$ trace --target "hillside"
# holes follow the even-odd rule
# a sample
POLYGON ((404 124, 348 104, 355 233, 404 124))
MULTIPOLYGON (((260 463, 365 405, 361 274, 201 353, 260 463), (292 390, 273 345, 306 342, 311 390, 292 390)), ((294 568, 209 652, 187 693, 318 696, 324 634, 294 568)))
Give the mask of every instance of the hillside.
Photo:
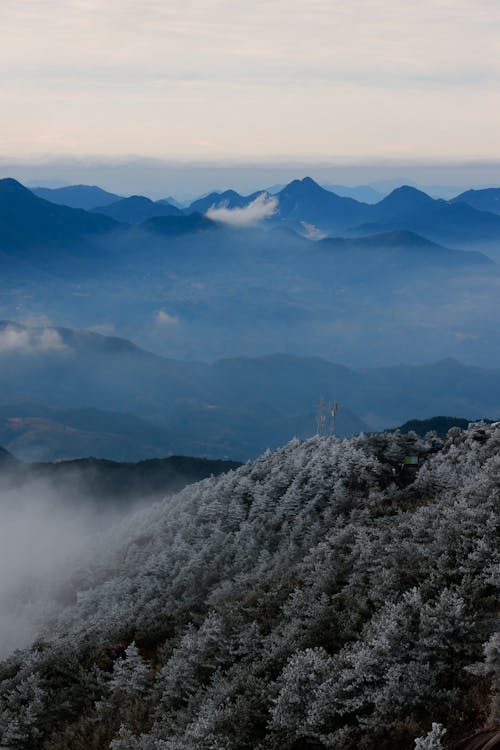
POLYGON ((160 458, 184 447, 181 439, 167 427, 128 413, 108 411, 94 408, 55 409, 40 403, 14 401, 4 404, 0 403, 0 445, 4 445, 17 457, 25 461, 45 461, 71 459, 84 456, 91 456, 119 461, 135 461, 148 458, 160 458))
POLYGON ((172 456, 133 462, 122 462, 91 458, 84 458, 54 462, 24 463, 16 460, 11 454, 0 447, 0 491, 33 487, 38 480, 49 484, 51 490, 62 498, 65 504, 90 502, 107 508, 110 503, 116 503, 123 509, 135 502, 162 498, 167 494, 178 491, 187 485, 238 468, 240 464, 235 462, 183 456, 172 456))
POLYGON ((208 750, 289 750, 293 748, 413 750, 415 737, 426 735, 434 721, 446 727, 445 746, 494 717, 494 692, 499 679, 497 621, 498 593, 498 471, 500 428, 477 423, 464 432, 456 427, 445 440, 392 433, 350 439, 320 438, 294 442, 220 478, 208 479, 124 521, 81 566, 67 572, 51 606, 46 602, 34 647, 15 652, 0 665, 0 745, 28 750, 208 750), (406 456, 416 456, 416 468, 405 466, 406 456))

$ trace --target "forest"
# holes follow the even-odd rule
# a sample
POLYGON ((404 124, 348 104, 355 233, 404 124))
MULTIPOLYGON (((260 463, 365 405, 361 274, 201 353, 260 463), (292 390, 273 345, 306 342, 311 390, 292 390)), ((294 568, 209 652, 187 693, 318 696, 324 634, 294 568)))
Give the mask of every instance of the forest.
MULTIPOLYGON (((38 633, 34 642, 5 656, 0 666, 0 747, 12 750, 289 750, 299 748, 390 750, 451 748, 464 736, 499 721, 500 643, 498 632, 500 425, 478 422, 463 430, 453 426, 447 435, 392 432, 346 438, 323 436, 290 443, 219 477, 208 478, 127 517, 97 540, 90 553, 67 565, 57 586, 37 606, 38 633)), ((24 591, 24 607, 33 606, 33 592, 24 591)))

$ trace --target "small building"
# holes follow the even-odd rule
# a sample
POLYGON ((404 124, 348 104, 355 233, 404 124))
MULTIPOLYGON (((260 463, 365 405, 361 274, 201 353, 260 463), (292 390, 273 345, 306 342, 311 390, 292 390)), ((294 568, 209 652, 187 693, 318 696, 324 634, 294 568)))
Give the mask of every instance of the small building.
POLYGON ((419 461, 418 456, 408 455, 410 456, 405 456, 405 457, 403 461, 403 466, 408 467, 417 467, 419 463, 419 461))

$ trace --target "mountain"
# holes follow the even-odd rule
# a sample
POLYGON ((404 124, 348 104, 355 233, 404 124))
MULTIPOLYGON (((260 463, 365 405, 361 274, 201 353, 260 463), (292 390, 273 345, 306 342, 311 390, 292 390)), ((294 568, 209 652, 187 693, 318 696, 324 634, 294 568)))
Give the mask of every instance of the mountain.
MULTIPOLYGON (((321 396, 330 397, 332 382, 354 382, 357 376, 347 369, 319 361, 280 356, 251 360, 227 360, 212 364, 179 362, 152 355, 125 341, 86 332, 75 332, 64 329, 30 329, 5 322, 2 326, 4 346, 0 356, 0 387, 2 394, 4 421, 0 431, 2 442, 25 458, 73 456, 88 453, 94 439, 96 452, 103 457, 145 457, 148 445, 151 456, 173 452, 244 459, 295 435, 307 436, 315 430, 317 404, 321 396), (116 414, 111 416, 110 411, 133 415, 154 423, 155 429, 116 414), (100 414, 91 414, 83 421, 84 414, 74 415, 75 410, 99 409, 100 414), (32 404, 50 407, 43 412, 32 404)), ((347 404, 341 404, 337 424, 338 434, 351 434, 367 428, 347 404)))
POLYGON ((51 248, 62 248, 69 251, 68 243, 84 243, 87 238, 109 232, 119 227, 117 223, 108 217, 92 214, 85 211, 55 204, 38 197, 15 180, 8 178, 0 180, 0 250, 25 258, 36 257, 39 251, 51 248))
MULTIPOLYGON (((109 218, 44 202, 25 190, 25 195, 46 209, 68 212, 63 219, 73 228, 57 243, 52 228, 43 237, 43 225, 26 205, 13 234, 17 241, 28 232, 24 246, 10 249, 0 245, 0 271, 4 284, 0 300, 0 319, 64 321, 70 327, 112 331, 176 360, 214 360, 246 354, 254 356, 281 351, 309 356, 319 352, 328 360, 352 363, 361 367, 385 362, 430 361, 446 356, 491 367, 500 364, 499 301, 495 284, 500 270, 482 255, 457 252, 466 233, 448 243, 411 230, 396 228, 368 236, 353 226, 331 239, 311 241, 297 232, 320 238, 326 231, 315 233, 312 214, 309 228, 279 213, 257 227, 233 228, 213 222, 200 213, 152 218, 138 225, 113 224, 109 218), (74 232, 75 212, 79 221, 109 222, 114 231, 74 232)), ((394 212, 406 217, 402 224, 437 208, 465 210, 499 221, 500 217, 476 211, 465 204, 445 204, 410 188, 395 192, 376 207, 336 196, 305 180, 294 186, 299 194, 316 193, 329 202, 347 201, 363 214, 377 210, 386 225, 394 212)), ((7 230, 15 211, 7 208, 0 235, 7 230)), ((282 193, 279 211, 287 206, 282 193)), ((117 404, 111 410, 128 411, 117 404)))
MULTIPOLYGON (((483 191, 467 191, 451 201, 433 199, 422 191, 409 186, 401 186, 376 203, 367 203, 337 194, 322 187, 309 177, 291 182, 277 193, 278 207, 277 213, 266 222, 271 225, 285 225, 307 236, 338 235, 350 236, 398 231, 411 231, 437 242, 459 247, 476 242, 490 242, 500 239, 500 218, 495 208, 498 195, 494 189, 483 191)), ((107 216, 119 222, 140 224, 159 217, 173 217, 180 221, 157 225, 155 229, 165 234, 174 235, 193 230, 189 220, 183 221, 183 210, 163 200, 154 202, 142 195, 111 201, 115 196, 103 191, 106 199, 92 206, 92 212, 107 216)), ((232 189, 222 192, 214 192, 195 201, 185 210, 188 215, 203 215, 213 206, 225 206, 230 209, 246 207, 260 195, 261 190, 244 197, 232 189)), ((101 195, 98 187, 74 186, 70 188, 43 189, 64 197, 59 191, 73 191, 75 202, 81 200, 86 207, 101 195)), ((40 217, 31 215, 28 205, 23 209, 28 218, 25 229, 37 226, 40 217)), ((46 240, 54 243, 58 237, 55 226, 52 231, 45 234, 46 240)), ((89 226, 81 229, 83 233, 103 230, 89 226)), ((0 192, 7 193, 7 182, 1 181, 0 192)), ((20 200, 20 184, 16 182, 18 193, 15 202, 20 200)), ((67 223, 77 223, 77 219, 66 217, 67 223)), ((9 236, 13 243, 16 231, 9 236)), ((80 216, 79 223, 89 221, 80 216)), ((11 181, 11 201, 14 200, 11 181)), ((58 233, 64 232, 59 225, 58 233)), ((65 223, 61 217, 58 224, 65 223)), ((195 219, 194 225, 202 220, 195 219)))
POLYGON ((496 240, 500 239, 500 216, 476 209, 463 202, 456 203, 439 199, 433 199, 425 193, 412 187, 402 186, 391 193, 380 202, 366 208, 363 219, 357 223, 356 232, 364 234, 392 230, 408 230, 421 234, 430 239, 441 242, 467 244, 475 242, 496 240))
POLYGON ((98 206, 106 206, 121 199, 121 196, 115 194, 104 190, 97 186, 78 185, 57 188, 35 187, 30 190, 37 196, 53 203, 79 209, 90 210, 98 206))
POLYGON ((120 200, 116 202, 99 206, 93 209, 94 213, 98 213, 108 216, 117 221, 132 224, 138 224, 154 217, 163 216, 178 216, 182 215, 182 211, 165 201, 154 202, 143 196, 134 195, 120 200))
POLYGON ((150 353, 125 340, 83 331, 49 328, 32 328, 4 322, 0 327, 0 444, 27 460, 88 455, 128 460, 176 453, 245 460, 292 437, 307 437, 316 432, 319 413, 325 415, 324 431, 334 429, 328 405, 336 400, 340 405, 335 428, 338 435, 348 435, 398 425, 411 418, 425 419, 434 414, 461 414, 467 419, 500 417, 499 371, 467 366, 449 358, 429 365, 355 369, 314 357, 299 357, 281 354, 258 357, 224 359, 209 363, 168 359, 150 353))
MULTIPOLYGON (((264 190, 256 191, 248 196, 244 196, 233 190, 227 190, 223 192, 212 192, 198 199, 191 204, 190 210, 197 210, 204 213, 212 206, 216 206, 225 205, 229 208, 240 208, 244 207, 250 203, 263 193, 270 195, 278 194, 287 188, 289 185, 277 184, 264 190)), ((380 200, 384 195, 369 186, 348 187, 341 185, 324 184, 323 189, 338 196, 352 198, 359 202, 374 203, 380 200)), ((291 183, 305 183, 306 188, 309 182, 314 182, 311 178, 307 177, 302 180, 297 180, 291 183)))
POLYGON ((196 212, 204 214, 212 207, 219 207, 223 206, 230 209, 239 208, 243 208, 250 204, 259 196, 266 193, 266 191, 258 191, 244 197, 234 190, 227 190, 223 192, 213 192, 194 201, 186 210, 190 213, 196 212))
POLYGON ((92 458, 83 458, 53 462, 21 463, 0 447, 0 486, 4 491, 33 486, 36 482, 49 483, 52 491, 63 497, 66 504, 76 503, 81 504, 91 502, 108 508, 111 501, 117 503, 123 508, 132 503, 147 500, 162 499, 166 495, 180 490, 189 484, 236 469, 242 464, 236 462, 179 456, 172 456, 134 462, 121 462, 92 458))
POLYGON ((299 180, 294 180, 276 195, 279 201, 278 212, 276 219, 303 232, 306 224, 312 225, 328 233, 334 232, 338 233, 355 224, 359 223, 364 215, 366 205, 351 198, 339 196, 323 188, 309 177, 299 180))
POLYGON ((68 459, 90 455, 120 461, 135 461, 146 458, 161 457, 183 448, 182 440, 165 426, 143 418, 122 412, 114 412, 89 407, 80 409, 56 409, 38 403, 13 400, 6 404, 0 404, 0 443, 18 458, 24 461, 44 461, 68 459))
POLYGON ((472 189, 464 192, 452 199, 452 203, 466 203, 476 209, 496 214, 500 214, 500 188, 489 188, 476 190, 472 189))
POLYGON ((42 403, 56 409, 95 408, 107 411, 131 412, 147 418, 157 415, 170 400, 168 389, 174 390, 176 399, 199 395, 194 383, 189 380, 190 365, 160 357, 145 351, 123 338, 105 336, 87 331, 45 327, 28 327, 3 320, 0 325, 2 371, 0 377, 3 386, 2 399, 4 403, 42 403), (55 382, 59 384, 57 388, 52 387, 55 382))
POLYGON ((434 241, 457 246, 478 242, 500 240, 500 217, 492 213, 474 208, 466 203, 458 203, 432 198, 422 191, 410 186, 401 186, 376 203, 364 203, 349 197, 343 197, 323 188, 309 177, 299 180, 295 180, 276 194, 280 204, 272 221, 284 223, 300 232, 306 231, 313 236, 316 231, 324 234, 350 236, 382 233, 390 231, 411 231, 434 241))
MULTIPOLYGON (((328 396, 328 388, 334 376, 351 379, 355 376, 346 369, 325 363, 281 357, 246 360, 223 361, 210 365, 198 362, 178 362, 153 355, 124 340, 87 332, 64 329, 29 328, 4 322, 0 327, 0 441, 18 456, 29 460, 81 456, 89 453, 103 457, 127 459, 178 453, 245 459, 294 435, 309 436, 315 429, 317 404, 321 395, 328 396)), ((337 423, 338 434, 352 434, 367 428, 365 424, 347 405, 342 404, 337 423)))
POLYGON ((390 193, 370 209, 369 212, 376 216, 378 221, 382 221, 390 219, 396 216, 402 219, 413 216, 415 213, 424 211, 434 205, 436 201, 424 192, 411 186, 403 185, 390 193))
MULTIPOLYGON (((65 514, 54 514, 45 535, 29 545, 29 564, 17 574, 18 543, 8 545, 9 588, 3 589, 0 676, 0 746, 52 750, 101 748, 205 750, 209 748, 303 750, 335 748, 378 750, 438 749, 445 727, 452 740, 472 734, 498 706, 498 607, 499 579, 495 569, 499 551, 498 457, 500 434, 498 427, 475 423, 442 439, 390 433, 341 440, 331 437, 296 440, 229 473, 205 480, 132 515, 122 514, 116 527, 94 539, 89 549, 54 558, 54 538, 60 546, 68 534, 65 514)), ((476 741, 449 747, 486 748, 476 741)), ((18 523, 21 545, 26 524, 18 523)))

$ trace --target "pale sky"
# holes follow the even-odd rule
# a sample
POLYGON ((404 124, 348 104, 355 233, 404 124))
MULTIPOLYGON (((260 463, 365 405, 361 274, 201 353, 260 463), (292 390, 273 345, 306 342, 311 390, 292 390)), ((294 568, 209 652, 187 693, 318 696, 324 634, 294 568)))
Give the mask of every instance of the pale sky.
POLYGON ((359 161, 368 158, 411 159, 499 159, 500 151, 500 0, 293 0, 65 0, 0 0, 0 158, 33 158, 50 155, 219 159, 318 158, 359 161))

